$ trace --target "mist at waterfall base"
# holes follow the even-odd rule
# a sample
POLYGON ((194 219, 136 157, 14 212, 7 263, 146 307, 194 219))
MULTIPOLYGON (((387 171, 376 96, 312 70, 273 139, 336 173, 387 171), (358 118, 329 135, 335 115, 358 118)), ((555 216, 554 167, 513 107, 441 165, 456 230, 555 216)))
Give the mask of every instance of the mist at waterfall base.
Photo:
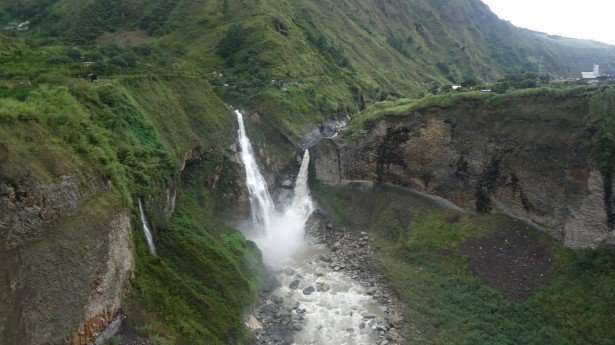
POLYGON ((239 126, 238 135, 239 139, 241 159, 244 166, 246 177, 246 183, 249 193, 253 230, 248 234, 251 240, 255 242, 262 251, 265 263, 274 269, 282 266, 286 260, 299 251, 305 244, 305 226, 314 209, 308 186, 308 170, 310 159, 309 150, 305 151, 300 169, 296 179, 293 197, 277 207, 273 201, 266 182, 259 169, 250 140, 247 135, 243 118, 243 114, 239 111, 235 111, 239 126))
POLYGON ((378 330, 384 323, 384 309, 374 298, 367 293, 366 289, 344 273, 332 270, 321 258, 331 254, 327 248, 306 240, 306 225, 314 210, 314 205, 308 188, 308 168, 310 160, 309 150, 305 152, 295 183, 294 194, 276 208, 265 180, 260 172, 254 156, 254 152, 246 133, 242 112, 236 111, 239 128, 238 132, 241 152, 241 159, 244 166, 252 214, 251 231, 247 232, 248 237, 256 243, 261 250, 266 264, 274 270, 276 279, 280 284, 272 293, 297 315, 302 315, 302 323, 300 327, 290 326, 294 330, 292 342, 279 342, 278 337, 264 343, 272 343, 306 345, 372 345, 378 343, 378 330))

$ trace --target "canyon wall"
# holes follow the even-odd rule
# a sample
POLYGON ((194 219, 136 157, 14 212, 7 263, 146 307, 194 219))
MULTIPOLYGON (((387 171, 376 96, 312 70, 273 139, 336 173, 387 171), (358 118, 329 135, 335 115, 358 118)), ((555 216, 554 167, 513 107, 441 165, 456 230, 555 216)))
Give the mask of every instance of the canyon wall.
POLYGON ((119 314, 134 272, 135 261, 129 209, 125 208, 112 190, 77 158, 68 161, 65 156, 71 153, 62 150, 56 151, 50 147, 39 146, 40 142, 35 142, 26 148, 12 143, 3 144, 0 160, 0 281, 0 344, 85 344, 106 328, 119 314))
POLYGON ((612 210, 614 181, 600 169, 600 164, 595 160, 597 148, 594 140, 599 124, 589 116, 589 101, 586 95, 563 97, 534 95, 530 96, 504 98, 496 102, 483 99, 463 100, 452 105, 420 107, 398 114, 367 122, 361 133, 354 132, 342 138, 321 142, 315 150, 315 169, 317 177, 324 183, 336 185, 355 180, 366 180, 406 187, 443 197, 464 208, 482 212, 502 212, 528 221, 574 248, 595 247, 604 244, 615 244, 615 236, 608 216, 612 210))

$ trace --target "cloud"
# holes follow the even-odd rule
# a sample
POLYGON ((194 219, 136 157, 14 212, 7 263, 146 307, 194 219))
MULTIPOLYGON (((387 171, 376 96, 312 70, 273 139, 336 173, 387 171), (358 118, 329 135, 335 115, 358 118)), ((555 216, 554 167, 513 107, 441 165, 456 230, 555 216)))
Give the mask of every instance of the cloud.
POLYGON ((518 26, 551 34, 577 38, 590 39, 615 44, 615 30, 613 24, 613 19, 615 15, 615 1, 605 0, 482 0, 501 18, 509 21, 518 26))

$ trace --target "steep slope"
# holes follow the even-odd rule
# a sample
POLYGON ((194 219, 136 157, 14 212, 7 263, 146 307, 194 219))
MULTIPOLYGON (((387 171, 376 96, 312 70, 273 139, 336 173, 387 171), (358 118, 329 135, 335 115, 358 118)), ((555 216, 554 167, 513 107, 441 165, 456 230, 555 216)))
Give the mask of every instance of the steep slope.
POLYGON ((245 105, 264 114, 278 127, 297 134, 300 127, 327 115, 355 111, 365 102, 381 100, 389 95, 415 96, 437 85, 473 79, 492 80, 510 73, 533 72, 572 77, 600 62, 605 70, 614 70, 615 48, 595 42, 556 37, 517 28, 499 19, 479 0, 430 1, 424 0, 300 0, 272 0, 170 1, 114 0, 96 1, 51 0, 30 2, 10 1, 3 6, 6 16, 32 20, 30 36, 52 38, 87 46, 93 43, 152 48, 162 58, 149 66, 163 66, 166 73, 205 73, 227 100, 245 105))
POLYGON ((254 301, 260 274, 260 255, 254 245, 223 223, 220 214, 225 205, 237 203, 239 166, 230 160, 235 125, 233 116, 211 89, 205 80, 193 78, 135 78, 92 83, 69 78, 47 83, 3 85, 0 104, 0 206, 0 344, 84 344, 92 340, 124 311, 135 328, 152 337, 178 344, 213 344, 240 343, 246 340, 243 322, 245 312, 254 301), (159 258, 152 257, 147 249, 136 210, 137 199, 143 199, 158 248, 159 258))
MULTIPOLYGON (((261 266, 257 249, 220 219, 226 205, 238 205, 240 167, 233 162, 234 118, 222 101, 252 110, 253 133, 267 165, 279 167, 280 156, 288 162, 304 129, 332 116, 357 112, 371 103, 391 97, 421 95, 434 86, 474 78, 491 80, 512 72, 529 71, 566 75, 582 70, 593 63, 613 61, 613 48, 596 43, 558 38, 521 30, 499 20, 478 0, 433 1, 425 0, 217 0, 7 0, 0 3, 0 24, 30 20, 29 31, 0 34, 0 298, 0 344, 81 343, 91 340, 124 309, 132 326, 160 343, 201 344, 246 343, 243 319, 256 294, 261 266), (161 257, 152 257, 147 251, 136 212, 137 199, 143 199, 161 257)), ((607 184, 590 198, 593 207, 599 194, 612 206, 603 213, 613 213, 612 187, 607 184)), ((570 104, 585 108, 588 101, 574 98, 560 106, 568 114, 580 114, 570 104)), ((587 145, 581 145, 579 165, 590 162, 587 145)), ((603 181, 612 180, 612 166, 600 167, 603 181)), ((605 151, 602 160, 613 163, 613 151, 605 151)), ((578 118, 564 120, 583 128, 578 118)), ((583 181, 572 186, 584 191, 583 181)), ((582 169, 580 179, 589 175, 582 169)), ((611 144, 610 134, 603 141, 611 144)))

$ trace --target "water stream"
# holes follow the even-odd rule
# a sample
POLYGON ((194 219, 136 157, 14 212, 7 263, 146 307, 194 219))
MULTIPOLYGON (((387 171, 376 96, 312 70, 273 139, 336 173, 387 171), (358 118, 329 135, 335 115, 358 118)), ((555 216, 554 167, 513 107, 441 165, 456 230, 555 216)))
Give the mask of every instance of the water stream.
POLYGON ((306 237, 306 223, 314 211, 314 204, 311 197, 308 183, 309 151, 305 151, 300 169, 295 182, 294 195, 290 201, 277 207, 274 203, 265 180, 260 171, 249 139, 246 133, 242 112, 236 111, 239 127, 239 138, 242 162, 244 166, 252 213, 252 225, 255 229, 247 234, 261 249, 266 264, 274 271, 280 286, 273 292, 273 296, 291 308, 293 313, 300 313, 301 326, 294 325, 292 330, 293 340, 288 344, 303 345, 371 345, 377 343, 376 319, 383 317, 383 308, 367 292, 363 287, 343 272, 336 272, 320 259, 330 251, 323 246, 311 244, 306 237))
POLYGON ((259 231, 264 233, 266 229, 270 228, 271 224, 271 219, 275 212, 275 208, 266 183, 258 167, 250 140, 247 136, 242 113, 236 110, 239 126, 238 135, 241 152, 241 159, 245 169, 246 177, 246 183, 249 193, 251 208, 252 220, 254 225, 259 231))
POLYGON ((143 229, 147 244, 151 255, 156 256, 157 256, 157 254, 154 239, 145 215, 144 210, 141 199, 139 199, 138 202, 139 211, 143 229))

